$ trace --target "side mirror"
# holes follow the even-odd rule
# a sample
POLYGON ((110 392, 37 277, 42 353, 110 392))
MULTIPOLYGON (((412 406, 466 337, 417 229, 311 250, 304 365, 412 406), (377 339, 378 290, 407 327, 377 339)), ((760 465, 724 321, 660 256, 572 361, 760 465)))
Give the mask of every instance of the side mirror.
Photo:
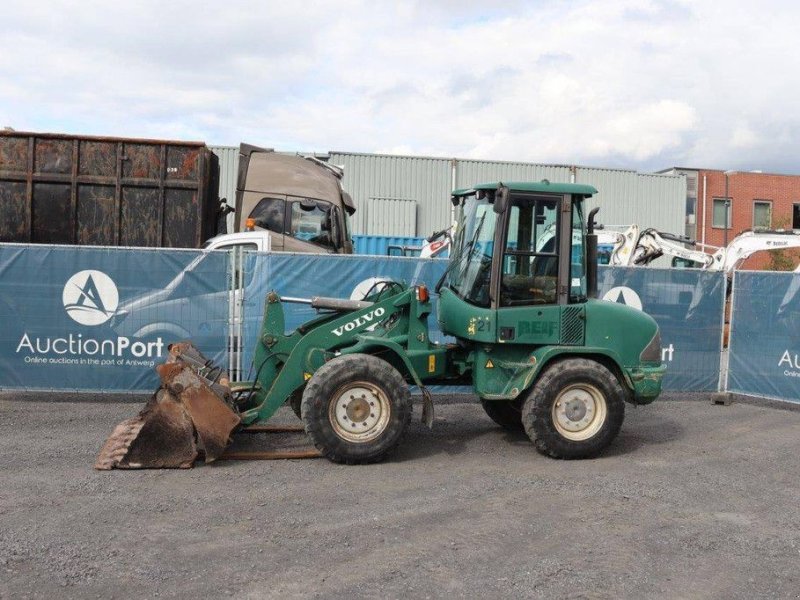
POLYGON ((504 213, 507 208, 509 200, 509 189, 501 183, 499 183, 498 188, 495 194, 493 209, 495 213, 500 214, 504 213))

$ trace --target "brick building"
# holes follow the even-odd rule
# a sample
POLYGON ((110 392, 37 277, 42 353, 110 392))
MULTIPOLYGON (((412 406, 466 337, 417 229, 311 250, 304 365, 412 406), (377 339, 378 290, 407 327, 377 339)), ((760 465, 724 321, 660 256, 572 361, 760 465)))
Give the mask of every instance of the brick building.
MULTIPOLYGON (((679 168, 675 167, 661 172, 686 175, 687 181, 686 221, 685 234, 699 242, 714 246, 725 246, 726 188, 727 184, 727 241, 729 242, 741 232, 752 229, 779 229, 800 231, 800 176, 753 172, 679 168)), ((773 263, 768 252, 760 252, 748 259, 741 267, 747 269, 767 269, 773 263)), ((800 261, 800 250, 787 250, 782 253, 795 267, 800 261)))

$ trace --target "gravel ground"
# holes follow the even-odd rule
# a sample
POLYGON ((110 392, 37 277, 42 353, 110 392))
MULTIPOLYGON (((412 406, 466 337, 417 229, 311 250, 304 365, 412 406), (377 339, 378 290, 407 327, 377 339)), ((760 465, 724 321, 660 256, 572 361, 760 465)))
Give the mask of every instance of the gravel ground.
MULTIPOLYGON (((799 412, 739 403, 718 407, 707 401, 664 401, 628 411, 621 435, 601 458, 571 463, 538 456, 526 438, 497 429, 475 402, 440 405, 432 432, 416 422, 399 450, 383 464, 357 467, 336 466, 322 459, 298 461, 222 462, 185 471, 95 471, 90 467, 103 440, 119 420, 134 415, 137 407, 127 403, 9 401, 7 394, 0 397, 0 597, 215 597, 408 598, 443 597, 714 598, 797 597, 800 592, 799 412)), ((263 437, 238 443, 268 447, 285 440, 263 437)))

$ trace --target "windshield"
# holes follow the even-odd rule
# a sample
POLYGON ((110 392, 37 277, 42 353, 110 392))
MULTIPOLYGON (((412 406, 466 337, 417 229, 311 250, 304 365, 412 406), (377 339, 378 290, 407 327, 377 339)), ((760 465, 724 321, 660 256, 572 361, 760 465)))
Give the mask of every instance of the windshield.
POLYGON ((447 274, 447 286, 467 301, 480 306, 489 306, 489 287, 496 216, 492 206, 486 197, 479 199, 475 195, 465 198, 462 223, 458 228, 454 242, 447 274))

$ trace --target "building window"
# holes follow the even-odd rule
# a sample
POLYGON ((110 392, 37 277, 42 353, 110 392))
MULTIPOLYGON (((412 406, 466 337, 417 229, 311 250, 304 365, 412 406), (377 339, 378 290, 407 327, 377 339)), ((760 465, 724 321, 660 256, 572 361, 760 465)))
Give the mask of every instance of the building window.
POLYGON ((753 206, 753 229, 770 229, 772 224, 771 222, 772 212, 772 202, 765 200, 755 200, 753 206))
POLYGON ((793 204, 792 223, 792 229, 800 229, 800 203, 793 204))
MULTIPOLYGON (((713 205, 712 228, 725 228, 726 218, 725 210, 726 198, 713 198, 713 205)), ((729 198, 727 201, 727 228, 732 229, 732 202, 729 198)))

